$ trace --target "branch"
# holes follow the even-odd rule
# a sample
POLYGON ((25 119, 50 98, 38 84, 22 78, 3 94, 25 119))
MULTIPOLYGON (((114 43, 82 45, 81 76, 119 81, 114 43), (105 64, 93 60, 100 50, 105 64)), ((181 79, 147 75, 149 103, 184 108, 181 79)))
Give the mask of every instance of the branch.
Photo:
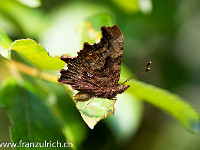
MULTIPOLYGON (((26 65, 16 61, 12 61, 8 63, 9 68, 12 69, 14 67, 19 71, 29 75, 33 77, 37 77, 42 79, 45 80, 55 83, 59 83, 57 81, 57 77, 52 75, 48 73, 42 72, 39 70, 35 68, 30 67, 26 65)), ((11 71, 12 73, 12 70, 11 71)))

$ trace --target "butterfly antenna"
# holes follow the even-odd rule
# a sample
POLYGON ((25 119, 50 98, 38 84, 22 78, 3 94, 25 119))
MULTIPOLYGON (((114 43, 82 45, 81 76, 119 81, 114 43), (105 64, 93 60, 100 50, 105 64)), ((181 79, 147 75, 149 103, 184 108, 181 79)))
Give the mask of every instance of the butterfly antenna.
POLYGON ((150 61, 149 63, 135 73, 131 76, 125 81, 124 80, 123 84, 129 81, 137 76, 142 74, 145 73, 150 70, 150 67, 147 66, 149 66, 153 63, 150 61), (145 70, 143 69, 148 68, 145 70), (144 70, 144 71, 143 72, 143 70, 144 70))

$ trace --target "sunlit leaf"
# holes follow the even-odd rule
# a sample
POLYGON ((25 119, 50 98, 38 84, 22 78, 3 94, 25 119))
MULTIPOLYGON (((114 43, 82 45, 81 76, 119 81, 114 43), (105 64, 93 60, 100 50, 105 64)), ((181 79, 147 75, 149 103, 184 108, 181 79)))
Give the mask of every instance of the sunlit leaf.
POLYGON ((192 132, 196 132, 200 131, 200 116, 198 112, 187 102, 182 98, 163 89, 158 88, 154 86, 150 85, 149 85, 135 80, 129 83, 132 86, 126 91, 132 94, 139 99, 149 103, 167 112, 180 121, 180 122, 184 127, 192 132))
POLYGON ((10 49, 9 48, 12 42, 7 35, 0 30, 0 54, 4 57, 8 59, 10 59, 10 49))
POLYGON ((108 116, 113 114, 114 112, 114 108, 113 104, 114 100, 104 99, 96 98, 92 100, 92 102, 87 105, 87 104, 88 102, 89 101, 83 102, 78 101, 77 107, 81 110, 79 110, 83 119, 90 128, 93 129, 96 124, 102 119, 105 118, 105 114, 107 118, 108 116), (88 106, 85 108, 84 108, 86 105, 88 106), (109 106, 111 107, 108 107, 109 106))
POLYGON ((15 50, 24 56, 30 61, 38 67, 38 68, 43 69, 53 70, 54 69, 60 69, 65 66, 63 65, 66 64, 62 61, 61 61, 59 57, 50 57, 45 49, 39 44, 33 40, 31 39, 24 39, 20 40, 16 40, 13 44, 12 43, 11 50, 15 50))

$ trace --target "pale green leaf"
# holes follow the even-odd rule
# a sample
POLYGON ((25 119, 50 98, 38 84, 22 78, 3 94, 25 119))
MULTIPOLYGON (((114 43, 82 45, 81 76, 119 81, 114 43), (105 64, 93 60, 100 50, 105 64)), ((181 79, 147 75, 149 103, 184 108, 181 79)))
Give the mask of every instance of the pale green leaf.
POLYGON ((0 54, 4 57, 8 59, 10 59, 10 49, 9 48, 12 42, 9 38, 5 33, 2 33, 4 32, 0 30, 0 54))
POLYGON ((96 98, 92 100, 92 102, 87 105, 87 102, 88 104, 88 101, 84 102, 79 101, 77 105, 78 108, 80 112, 83 119, 90 128, 93 129, 96 124, 102 119, 111 115, 114 113, 114 100, 104 99, 96 98), (84 109, 83 109, 86 105, 88 106, 84 109), (108 107, 109 106, 111 107, 108 107))
POLYGON ((35 41, 31 39, 24 39, 20 40, 16 40, 13 44, 12 43, 11 50, 15 50, 21 54, 31 62, 36 65, 39 69, 45 69, 50 70, 59 69, 63 68, 65 63, 64 62, 60 60, 60 58, 56 56, 57 57, 51 57, 49 56, 47 51, 39 44, 35 41))

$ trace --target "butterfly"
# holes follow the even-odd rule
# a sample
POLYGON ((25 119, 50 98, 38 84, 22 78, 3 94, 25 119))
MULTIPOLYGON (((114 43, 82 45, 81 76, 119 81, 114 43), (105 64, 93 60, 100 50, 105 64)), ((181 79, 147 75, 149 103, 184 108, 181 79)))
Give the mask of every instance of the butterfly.
MULTIPOLYGON (((61 75, 57 82, 63 84, 67 84, 71 85, 73 89, 79 91, 73 98, 78 101, 89 101, 83 109, 86 108, 89 103, 95 98, 106 98, 114 101, 107 108, 117 101, 117 97, 116 99, 117 94, 120 94, 127 90, 131 85, 125 85, 126 82, 133 78, 135 74, 133 75, 122 84, 117 83, 119 82, 121 67, 123 51, 124 42, 123 35, 117 25, 114 25, 110 27, 106 26, 102 26, 101 29, 102 33, 102 37, 99 43, 90 44, 85 41, 83 48, 78 52, 78 56, 74 57, 71 57, 67 55, 62 55, 61 58, 67 65, 67 70, 61 69, 60 71, 61 75)), ((145 67, 150 66, 151 62, 145 66, 145 67)), ((148 69, 144 71, 147 71, 151 68, 146 68, 148 69)))

